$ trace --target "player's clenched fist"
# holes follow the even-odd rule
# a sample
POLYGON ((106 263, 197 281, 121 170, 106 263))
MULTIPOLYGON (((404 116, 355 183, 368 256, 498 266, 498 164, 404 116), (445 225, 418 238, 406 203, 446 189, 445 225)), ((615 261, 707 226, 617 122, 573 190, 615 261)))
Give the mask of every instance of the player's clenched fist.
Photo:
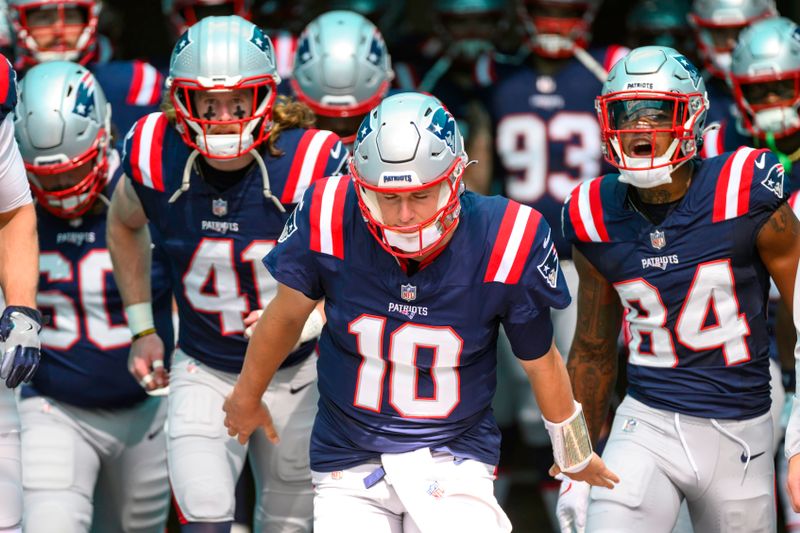
POLYGON ((267 438, 274 444, 278 444, 279 437, 274 427, 271 415, 266 405, 262 402, 260 397, 252 397, 241 392, 235 387, 233 391, 226 399, 223 406, 223 410, 226 414, 224 424, 228 431, 229 436, 236 437, 241 444, 246 444, 251 435, 259 426, 263 427, 267 438))
POLYGON ((23 306, 7 306, 0 318, 0 339, 4 342, 2 358, 0 362, 0 376, 9 388, 14 388, 22 382, 29 382, 39 365, 40 359, 40 345, 39 334, 41 330, 42 316, 38 310, 23 306))

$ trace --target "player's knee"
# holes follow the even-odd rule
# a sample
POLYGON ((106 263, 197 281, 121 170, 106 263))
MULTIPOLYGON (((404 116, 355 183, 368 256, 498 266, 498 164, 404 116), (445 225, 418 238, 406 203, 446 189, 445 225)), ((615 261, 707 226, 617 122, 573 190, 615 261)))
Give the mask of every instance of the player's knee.
POLYGON ((3 479, 0 483, 0 528, 10 528, 19 525, 22 520, 23 497, 22 488, 16 483, 11 482, 3 479))
POLYGON ((763 495, 758 497, 742 500, 734 500, 726 502, 723 506, 723 511, 721 519, 721 531, 728 533, 768 533, 776 530, 776 518, 774 512, 774 499, 772 495, 763 495))
POLYGON ((234 512, 234 502, 233 491, 226 490, 226 485, 213 478, 204 479, 194 479, 181 490, 176 490, 176 495, 182 514, 190 521, 208 521, 231 520, 234 512))
POLYGON ((26 502, 24 522, 25 526, 25 533, 51 533, 57 531, 61 533, 80 533, 88 531, 92 517, 81 512, 65 502, 59 502, 42 498, 32 502, 28 498, 26 502))
POLYGON ((285 432, 280 443, 272 457, 272 470, 280 482, 291 483, 303 483, 303 490, 310 490, 310 484, 311 478, 309 452, 310 440, 310 429, 292 428, 285 432))
POLYGON ((168 515, 169 507, 169 486, 164 478, 159 476, 154 478, 152 483, 141 483, 132 490, 131 499, 124 507, 122 511, 122 522, 125 533, 156 533, 163 532, 168 515))

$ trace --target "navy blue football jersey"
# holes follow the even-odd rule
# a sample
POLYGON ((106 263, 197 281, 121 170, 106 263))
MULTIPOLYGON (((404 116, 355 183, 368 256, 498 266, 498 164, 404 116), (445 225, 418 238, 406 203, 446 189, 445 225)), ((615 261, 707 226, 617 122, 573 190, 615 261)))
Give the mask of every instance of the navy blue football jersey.
POLYGON ((398 453, 426 447, 493 464, 498 462, 500 435, 490 407, 496 386, 496 347, 499 326, 503 324, 516 356, 527 360, 548 352, 553 338, 548 309, 566 307, 570 300, 548 224, 537 211, 501 197, 487 197, 467 192, 461 198, 460 221, 450 241, 437 257, 411 276, 372 236, 358 208, 356 194, 348 175, 317 182, 306 194, 288 222, 284 234, 264 262, 275 279, 315 300, 324 297, 327 322, 320 340, 318 366, 320 402, 311 442, 311 466, 316 471, 331 471, 358 465, 385 453, 398 453))
MULTIPOLYGON (((40 394, 65 403, 87 408, 122 408, 131 406, 148 396, 130 373, 127 365, 131 336, 124 313, 122 299, 113 277, 111 261, 106 242, 106 211, 95 214, 88 213, 80 218, 72 221, 55 216, 43 209, 37 208, 40 255, 40 275, 37 307, 51 316, 49 324, 45 324, 40 335, 43 355, 40 366, 31 383, 22 389, 23 398, 40 394)), ((171 355, 174 342, 172 318, 172 297, 164 255, 154 250, 151 287, 154 319, 157 330, 165 345, 165 356, 171 355)), ((117 167, 104 193, 109 196, 121 174, 115 153, 117 167)))
MULTIPOLYGON (((153 240, 162 246, 169 257, 179 316, 179 346, 191 356, 216 369, 236 373, 240 372, 247 344, 243 319, 253 310, 264 308, 274 296, 277 286, 260 261, 275 244, 293 207, 301 198, 308 185, 320 178, 337 173, 343 165, 347 153, 335 133, 321 130, 288 129, 281 132, 275 146, 285 154, 277 157, 271 156, 264 145, 261 153, 267 168, 271 190, 286 208, 286 213, 280 212, 271 200, 264 197, 262 175, 255 163, 243 178, 226 190, 220 191, 204 181, 193 165, 190 177, 190 188, 170 204, 170 199, 180 187, 190 149, 163 113, 154 113, 140 120, 126 136, 123 163, 125 174, 130 177, 147 216, 154 228, 153 240)), ((311 353, 315 342, 307 342, 285 364, 295 363, 311 353)))
POLYGON ((92 63, 87 66, 96 78, 112 108, 112 121, 120 135, 129 130, 137 120, 153 112, 158 111, 164 88, 165 76, 149 63, 139 60, 127 61, 116 60, 107 62, 92 63))
MULTIPOLYGON (((491 86, 487 106, 492 120, 495 142, 495 176, 503 180, 504 194, 513 200, 533 207, 542 213, 551 226, 558 227, 561 208, 565 199, 580 181, 594 178, 611 169, 604 161, 601 151, 601 132, 594 105, 595 99, 601 92, 602 82, 579 61, 573 58, 553 76, 539 74, 529 63, 517 66, 497 63, 491 67, 482 67, 497 81, 491 86)), ((611 47, 588 51, 607 70, 628 51, 624 47, 611 47)), ((567 258, 571 257, 571 248, 558 234, 555 238, 560 257, 567 258)))
POLYGON ((769 337, 765 317, 770 278, 754 244, 761 227, 785 200, 783 168, 770 151, 745 148, 710 159, 697 159, 691 185, 681 201, 660 225, 653 225, 627 203, 628 185, 619 182, 615 173, 581 184, 566 202, 563 217, 564 235, 614 287, 625 309, 625 321, 629 330, 628 393, 652 407, 705 418, 748 419, 770 410, 769 337))

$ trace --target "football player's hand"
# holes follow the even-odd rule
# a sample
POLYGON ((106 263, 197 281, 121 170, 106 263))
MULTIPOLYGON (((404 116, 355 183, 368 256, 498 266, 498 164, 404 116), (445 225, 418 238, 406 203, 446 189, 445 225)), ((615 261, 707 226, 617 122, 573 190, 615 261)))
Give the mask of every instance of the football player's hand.
POLYGON ((562 479, 556 510, 556 513, 561 533, 584 533, 585 530, 589 499, 589 494, 591 486, 585 482, 573 480, 562 475, 559 475, 562 479))
POLYGON ((164 366, 164 343, 157 334, 153 333, 139 338, 133 341, 130 348, 128 363, 129 370, 136 380, 145 390, 151 391, 168 386, 168 375, 164 366))
POLYGON ((0 361, 0 378, 5 379, 6 386, 13 389, 21 383, 30 381, 39 365, 41 355, 39 334, 41 330, 42 316, 38 310, 22 306, 7 306, 0 317, 0 338, 3 342, 3 352, 0 361))
POLYGON ((787 488, 791 501, 792 508, 796 512, 800 512, 800 455, 793 455, 788 461, 787 488))
POLYGON ((242 445, 246 444, 252 434, 259 426, 263 428, 268 439, 274 444, 278 444, 279 437, 274 427, 271 415, 267 407, 262 401, 260 397, 253 397, 240 392, 238 388, 234 387, 233 391, 226 399, 223 406, 223 410, 226 414, 224 424, 228 431, 229 436, 235 437, 242 445))
POLYGON ((244 336, 249 339, 252 335, 255 326, 264 310, 260 309, 250 312, 248 316, 244 320, 244 324, 246 328, 244 332, 244 336))
MULTIPOLYGON (((614 488, 614 484, 619 482, 618 476, 608 469, 601 458, 597 454, 593 452, 592 457, 588 465, 580 471, 572 473, 562 473, 575 481, 584 481, 593 486, 600 486, 612 489, 614 488)), ((555 464, 549 469, 549 474, 554 477, 561 473, 560 468, 555 464)))

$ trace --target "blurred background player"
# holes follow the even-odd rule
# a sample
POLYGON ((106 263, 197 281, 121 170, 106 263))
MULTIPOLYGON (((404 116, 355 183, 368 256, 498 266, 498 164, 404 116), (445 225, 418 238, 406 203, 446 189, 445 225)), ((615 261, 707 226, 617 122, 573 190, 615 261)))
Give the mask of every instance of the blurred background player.
MULTIPOLYGON (((768 147, 778 158, 786 172, 782 185, 786 196, 791 196, 789 202, 798 214, 800 204, 797 200, 797 192, 800 187, 800 78, 800 30, 796 24, 784 18, 776 17, 758 21, 742 31, 733 54, 729 79, 742 124, 753 139, 749 144, 768 147)), ((786 428, 787 416, 781 417, 779 409, 785 405, 785 414, 791 409, 791 401, 784 402, 783 387, 777 380, 782 365, 787 392, 795 392, 794 349, 793 338, 774 336, 775 324, 771 322, 773 328, 772 347, 774 379, 772 384, 773 402, 772 408, 777 450, 786 428)), ((776 487, 782 499, 785 522, 789 528, 800 528, 800 514, 793 511, 785 489, 787 463, 783 453, 778 453, 778 481, 776 487)), ((779 296, 773 284, 770 293, 770 319, 791 322, 791 318, 779 301, 779 296)))
MULTIPOLYGON (((519 65, 498 61, 485 71, 493 74, 485 79, 487 107, 491 120, 494 143, 494 181, 476 185, 476 190, 485 193, 500 189, 511 199, 538 209, 552 227, 560 228, 560 210, 564 200, 578 182, 598 176, 603 168, 599 128, 593 102, 602 85, 606 70, 627 51, 619 46, 585 49, 591 37, 589 30, 601 1, 558 0, 522 2, 516 4, 519 19, 528 32, 524 60, 519 65)), ((509 361, 507 345, 499 352, 506 361, 500 371, 514 371, 516 388, 507 387, 499 394, 513 396, 511 403, 518 405, 517 420, 523 443, 534 448, 548 447, 548 439, 540 420, 540 414, 525 379, 509 361)), ((575 303, 565 309, 552 311, 556 342, 560 353, 566 357, 575 327, 575 303)), ((550 463, 537 460, 532 466, 538 475, 540 491, 554 528, 556 523, 555 510, 559 485, 546 475, 550 463)), ((571 292, 577 290, 577 275, 571 260, 571 250, 558 230, 553 234, 564 275, 571 292)), ((513 433, 508 433, 509 445, 516 440, 513 433)), ((528 458, 547 457, 541 454, 526 454, 528 458)))
POLYGON ((769 276, 773 277, 790 308, 800 258, 799 223, 787 205, 782 189, 783 169, 772 153, 745 147, 713 159, 695 159, 703 128, 708 102, 701 74, 681 53, 666 47, 642 47, 634 50, 613 68, 597 102, 606 156, 620 171, 579 185, 564 206, 564 233, 575 246, 574 255, 580 276, 578 326, 568 362, 576 396, 587 402, 587 422, 595 440, 605 418, 611 389, 616 379, 617 341, 622 315, 629 329, 628 393, 617 411, 603 457, 619 471, 621 481, 614 491, 592 488, 586 531, 640 531, 646 524, 669 528, 676 522, 680 503, 685 499, 696 532, 775 529, 773 450, 770 387, 769 338, 765 310, 769 276))
MULTIPOLYGON (((127 369, 132 330, 127 325, 119 292, 114 284, 106 241, 107 198, 121 175, 119 154, 113 149, 110 128, 111 110, 99 85, 86 68, 72 62, 54 61, 34 66, 20 84, 20 101, 16 109, 16 135, 38 206, 41 280, 37 302, 52 318, 41 334, 44 360, 32 383, 22 389, 21 409, 26 532, 72 531, 163 532, 169 504, 166 441, 163 430, 167 408, 164 398, 149 396, 127 369)), ((153 313, 160 336, 167 340, 167 355, 172 347, 171 295, 163 258, 153 260, 153 313)))
POLYGON ((56 60, 74 61, 88 68, 102 87, 114 112, 113 123, 119 132, 126 132, 138 118, 158 109, 165 77, 152 65, 142 60, 125 61, 109 59, 110 53, 103 54, 98 40, 97 27, 101 3, 97 0, 9 0, 9 15, 15 35, 15 50, 17 66, 23 77, 26 70, 32 66, 44 62, 56 60))
POLYGON ((519 44, 519 38, 515 40, 509 14, 508 0, 434 0, 428 11, 427 30, 408 35, 392 49, 395 56, 400 58, 396 65, 396 86, 401 90, 425 92, 436 96, 455 117, 465 140, 467 152, 484 165, 471 165, 465 172, 465 185, 475 190, 491 179, 491 125, 476 78, 489 76, 484 71, 489 63, 485 56, 498 49, 515 52, 519 44))
POLYGON ((355 139, 358 128, 366 114, 379 104, 388 91, 394 75, 389 54, 380 32, 374 24, 358 13, 347 11, 330 11, 315 18, 300 35, 291 84, 294 94, 299 101, 305 103, 315 114, 317 127, 335 132, 350 149, 355 139))
POLYGON ((760 19, 777 16, 774 0, 694 0, 688 19, 697 45, 698 54, 705 70, 703 74, 707 89, 710 103, 707 124, 717 126, 706 134, 700 156, 705 157, 712 157, 746 144, 747 133, 738 122, 739 118, 727 80, 731 64, 731 56, 740 32, 749 25, 760 19))
POLYGON ((36 308, 36 295, 39 272, 36 214, 21 155, 14 137, 13 112, 17 102, 16 75, 10 63, 4 58, 0 58, 0 282, 5 306, 0 318, 0 341, 2 345, 0 360, 0 376, 4 383, 0 387, 0 503, 0 532, 17 533, 21 532, 23 501, 20 438, 20 421, 13 389, 23 382, 30 382, 40 362, 40 334, 43 316, 36 308))
MULTIPOLYGON (((235 484, 248 453, 256 483, 255 532, 311 531, 312 496, 308 460, 308 441, 317 401, 314 339, 301 345, 285 364, 266 397, 282 407, 274 413, 285 437, 280 446, 272 446, 263 435, 257 435, 244 447, 224 434, 221 406, 240 372, 247 344, 244 319, 250 311, 263 308, 273 297, 276 285, 259 261, 279 238, 289 211, 312 181, 339 172, 347 155, 335 133, 305 128, 313 123, 313 115, 306 106, 281 99, 275 104, 278 79, 272 45, 262 30, 238 16, 204 18, 185 32, 173 50, 165 112, 147 115, 126 136, 123 166, 126 175, 114 193, 109 221, 109 235, 116 276, 127 306, 146 301, 147 268, 141 261, 150 241, 144 227, 150 220, 154 242, 164 245, 171 267, 179 314, 179 344, 171 372, 168 442, 170 481, 186 533, 228 532, 233 517, 235 484)), ((159 355, 164 350, 156 334, 139 338, 133 345, 141 363, 159 355)))
POLYGON ((573 405, 563 362, 552 340, 549 306, 565 307, 569 297, 547 223, 533 210, 499 197, 489 198, 464 191, 462 176, 468 160, 456 121, 436 98, 418 93, 400 93, 387 98, 363 120, 356 142, 348 176, 332 177, 314 184, 292 215, 278 245, 263 261, 279 282, 278 293, 256 327, 241 376, 225 405, 227 431, 244 443, 251 434, 266 434, 273 443, 284 437, 274 425, 261 395, 297 338, 308 314, 324 296, 327 321, 320 342, 319 376, 320 402, 310 445, 315 488, 314 527, 316 533, 338 532, 346 520, 348 531, 371 532, 432 531, 509 532, 512 527, 493 495, 493 472, 498 459, 500 437, 490 406, 495 389, 496 341, 502 321, 548 419, 557 461, 577 477, 610 487, 616 479, 591 451, 578 405, 573 405), (566 430, 572 436, 568 445, 560 438, 566 430))
POLYGON ((648 45, 668 46, 676 49, 685 55, 694 48, 686 18, 690 8, 689 0, 673 0, 666 2, 662 0, 644 0, 634 4, 629 11, 626 19, 627 37, 626 45, 630 48, 648 45))

